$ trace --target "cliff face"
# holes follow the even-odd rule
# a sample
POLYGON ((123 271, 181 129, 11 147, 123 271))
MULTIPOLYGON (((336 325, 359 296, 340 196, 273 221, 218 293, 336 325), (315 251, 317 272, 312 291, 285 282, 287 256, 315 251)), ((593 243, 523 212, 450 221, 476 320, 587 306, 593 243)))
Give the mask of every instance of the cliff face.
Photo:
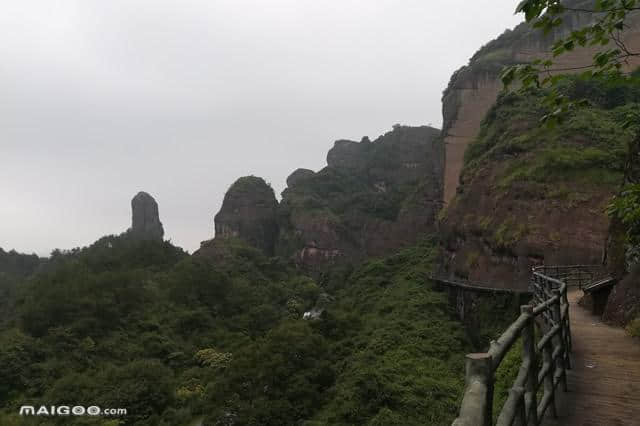
MULTIPOLYGON (((618 284, 613 288, 608 298, 603 317, 606 320, 617 324, 624 325, 634 320, 640 320, 640 244, 637 243, 639 235, 622 223, 619 217, 613 217, 607 248, 607 268, 610 274, 618 280, 618 284)), ((625 184, 633 185, 640 183, 640 138, 636 137, 631 147, 632 157, 636 161, 629 161, 625 170, 625 184)))
POLYGON ((222 207, 214 219, 216 238, 226 239, 238 238, 263 251, 270 256, 274 253, 274 247, 278 232, 277 215, 278 204, 273 189, 261 178, 253 176, 247 176, 239 179, 231 186, 225 195, 222 207))
MULTIPOLYGON (((525 288, 531 266, 542 263, 601 263, 608 234, 609 221, 603 210, 622 182, 624 143, 630 136, 619 129, 624 108, 634 108, 635 99, 619 99, 605 87, 591 88, 576 79, 565 89, 577 97, 591 96, 596 90, 609 96, 609 105, 597 104, 601 99, 592 99, 596 107, 576 114, 553 133, 539 128, 539 119, 544 114, 538 101, 530 102, 510 96, 499 97, 503 87, 498 75, 504 66, 550 57, 550 47, 554 41, 589 23, 594 18, 589 13, 570 13, 563 24, 547 36, 523 23, 483 47, 472 57, 468 65, 455 72, 443 96, 443 138, 445 145, 445 168, 443 173, 445 210, 441 230, 445 238, 446 258, 441 273, 461 278, 525 288)), ((573 69, 591 64, 597 49, 580 48, 554 59, 557 69, 573 69)), ((624 41, 633 50, 640 50, 640 13, 629 19, 624 41)), ((640 61, 628 63, 629 71, 640 66, 640 61)), ((579 6, 586 1, 573 0, 571 6, 579 6)))
POLYGON ((612 290, 607 302, 603 316, 603 320, 620 325, 625 325, 636 318, 640 318, 640 264, 636 264, 621 280, 612 290))
MULTIPOLYGON (((482 125, 479 137, 467 149, 457 195, 447 207, 441 229, 446 241, 446 258, 442 273, 459 278, 502 284, 506 287, 526 288, 531 267, 540 264, 601 263, 610 223, 604 212, 606 205, 618 189, 623 177, 626 145, 633 135, 620 127, 628 111, 638 107, 637 103, 621 99, 605 97, 608 108, 597 106, 579 111, 557 128, 548 129, 538 123, 544 112, 539 98, 504 94, 490 111, 482 125)), ((602 93, 577 78, 567 90, 570 96, 583 96, 586 92, 602 93)))
MULTIPOLYGON (((282 202, 278 204, 271 188, 259 177, 243 177, 233 184, 225 196, 222 208, 215 218, 215 240, 239 238, 268 254, 274 254, 294 260, 301 266, 313 270, 338 262, 358 261, 368 256, 379 256, 413 244, 434 228, 436 214, 441 204, 442 184, 440 177, 442 150, 439 130, 429 127, 395 126, 393 130, 372 142, 366 137, 359 141, 338 140, 327 156, 327 167, 318 172, 302 169, 295 170, 287 180, 287 188, 282 195, 282 202)), ((199 253, 209 252, 214 255, 216 243, 204 242, 199 253)))
MULTIPOLYGON (((464 154, 468 146, 478 135, 483 118, 495 102, 503 86, 499 78, 500 70, 506 65, 529 62, 534 59, 550 57, 550 47, 555 40, 592 21, 592 15, 587 13, 572 13, 567 16, 563 25, 547 36, 542 35, 541 31, 532 29, 526 24, 522 24, 513 30, 508 30, 500 37, 481 48, 471 59, 468 65, 461 68, 453 75, 448 86, 443 95, 443 133, 446 149, 444 179, 444 199, 448 204, 455 196, 464 162, 464 154)), ((596 49, 581 48, 554 59, 556 69, 572 69, 591 64, 596 49)), ((629 22, 630 27, 625 33, 625 42, 635 50, 640 46, 640 17, 637 13, 629 22)), ((640 60, 629 63, 629 70, 640 65, 640 60)), ((573 1, 577 6, 585 1, 573 1)))
POLYGON ((338 140, 328 154, 326 168, 314 174, 296 172, 288 179, 289 187, 284 191, 280 211, 281 230, 278 242, 279 253, 286 256, 293 255, 298 263, 312 269, 330 263, 381 255, 412 244, 432 229, 441 198, 441 184, 438 173, 440 156, 439 130, 428 127, 395 126, 394 130, 371 142, 366 136, 361 142, 338 140))

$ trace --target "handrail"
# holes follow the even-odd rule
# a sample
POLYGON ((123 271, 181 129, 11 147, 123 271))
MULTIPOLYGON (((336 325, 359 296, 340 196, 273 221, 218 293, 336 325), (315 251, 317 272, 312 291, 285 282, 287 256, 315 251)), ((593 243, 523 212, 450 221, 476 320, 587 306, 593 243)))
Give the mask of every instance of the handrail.
POLYGON ((496 293, 521 294, 526 295, 532 293, 528 290, 503 288, 491 287, 486 283, 464 280, 466 281, 459 281, 447 278, 433 276, 429 276, 429 280, 437 282, 445 286, 454 287, 476 291, 496 293))
POLYGON ((565 265, 555 266, 541 265, 543 266, 534 267, 533 272, 541 273, 541 274, 561 280, 566 283, 569 287, 577 286, 581 289, 587 284, 589 284, 599 279, 604 278, 609 274, 603 265, 565 265))
POLYGON ((521 314, 496 341, 492 341, 487 352, 466 355, 466 365, 465 390, 458 418, 453 422, 453 426, 488 426, 492 424, 493 386, 496 372, 505 356, 520 338, 522 339, 522 360, 519 371, 508 397, 497 418, 497 426, 524 425, 540 425, 548 410, 556 417, 555 393, 559 384, 566 392, 567 370, 571 368, 570 355, 572 345, 567 292, 569 287, 576 284, 581 287, 587 278, 595 278, 599 266, 589 265, 543 266, 532 269, 531 287, 535 304, 521 306, 521 314), (540 338, 536 337, 536 326, 540 331, 540 338), (538 392, 541 388, 543 392, 538 402, 538 392))

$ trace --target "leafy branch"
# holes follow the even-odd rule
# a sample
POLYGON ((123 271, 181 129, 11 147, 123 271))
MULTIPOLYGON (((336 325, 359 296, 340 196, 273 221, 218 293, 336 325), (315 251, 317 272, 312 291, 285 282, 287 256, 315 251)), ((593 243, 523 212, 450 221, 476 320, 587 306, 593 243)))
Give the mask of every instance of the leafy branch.
MULTIPOLYGON (((631 57, 640 57, 640 52, 633 51, 626 45, 622 36, 627 26, 626 21, 632 12, 640 10, 640 0, 594 0, 594 5, 591 9, 567 6, 560 0, 522 0, 516 9, 516 13, 523 13, 527 22, 547 34, 562 24, 568 13, 590 13, 594 15, 594 23, 573 31, 568 36, 557 39, 552 46, 552 58, 535 60, 530 63, 511 66, 504 69, 500 76, 506 88, 519 81, 522 90, 533 88, 552 88, 546 94, 545 103, 551 112, 543 117, 543 121, 552 125, 562 118, 568 111, 588 104, 587 100, 570 100, 556 89, 565 76, 559 73, 570 71, 582 71, 582 77, 615 80, 630 78, 623 70, 631 57), (579 47, 599 47, 603 48, 594 55, 592 64, 568 68, 558 68, 554 59, 579 47)), ((639 117, 630 117, 626 126, 631 126, 639 117)))

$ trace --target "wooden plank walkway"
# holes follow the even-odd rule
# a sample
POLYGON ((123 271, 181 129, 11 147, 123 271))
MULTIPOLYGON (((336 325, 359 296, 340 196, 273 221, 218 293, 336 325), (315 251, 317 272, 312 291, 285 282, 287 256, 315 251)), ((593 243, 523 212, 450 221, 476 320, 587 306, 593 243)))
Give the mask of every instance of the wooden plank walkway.
POLYGON ((599 426, 640 425, 640 342, 628 336, 623 329, 606 325, 597 317, 592 315, 577 303, 582 294, 581 290, 573 290, 569 292, 571 329, 573 341, 573 368, 568 375, 568 393, 558 392, 558 418, 554 420, 550 413, 545 417, 544 425, 555 426, 599 426))

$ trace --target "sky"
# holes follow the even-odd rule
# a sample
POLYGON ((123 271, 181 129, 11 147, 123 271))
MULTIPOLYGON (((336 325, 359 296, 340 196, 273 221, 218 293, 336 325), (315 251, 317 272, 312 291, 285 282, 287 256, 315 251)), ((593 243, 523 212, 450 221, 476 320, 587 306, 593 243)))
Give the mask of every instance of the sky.
POLYGON ((229 186, 240 176, 257 175, 270 182, 278 195, 285 187, 286 176, 299 167, 318 170, 326 166, 326 153, 337 139, 377 138, 396 124, 441 126, 441 95, 452 73, 466 62, 478 48, 521 20, 512 14, 518 0, 125 0, 0 0, 0 247, 46 256, 55 248, 67 249, 90 244, 104 235, 123 233, 131 224, 130 200, 140 189, 149 192, 158 201, 166 238, 191 252, 213 236, 213 219, 229 186))

